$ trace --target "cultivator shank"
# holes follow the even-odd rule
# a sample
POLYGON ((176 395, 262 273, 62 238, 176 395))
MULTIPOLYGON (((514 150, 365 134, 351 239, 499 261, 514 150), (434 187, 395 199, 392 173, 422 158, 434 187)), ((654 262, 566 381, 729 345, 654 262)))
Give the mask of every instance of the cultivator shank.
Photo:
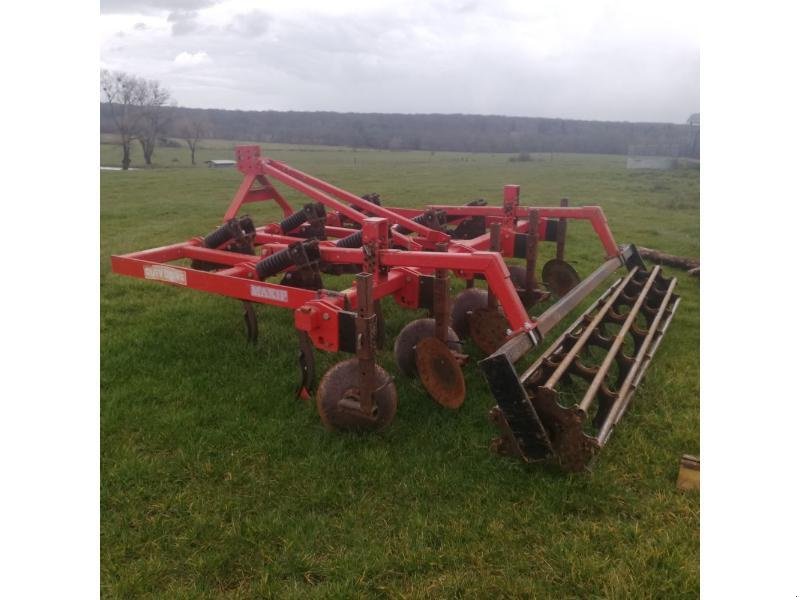
POLYGON ((674 280, 666 278, 658 267, 648 272, 633 246, 618 248, 599 206, 570 207, 565 199, 556 207, 521 207, 519 186, 505 185, 501 206, 492 206, 481 198, 460 206, 430 205, 422 209, 386 207, 377 194, 358 196, 273 159, 262 157, 257 146, 237 147, 238 166, 245 178, 218 228, 205 236, 170 246, 112 257, 112 267, 118 273, 228 296, 242 301, 248 339, 257 340, 256 305, 265 304, 292 309, 299 338, 300 398, 310 398, 316 384, 314 350, 352 353, 354 358, 338 363, 324 375, 316 392, 316 406, 324 426, 338 430, 381 430, 390 424, 397 410, 397 390, 393 378, 376 362, 383 340, 382 300, 390 295, 401 308, 426 309, 430 318, 410 321, 394 340, 394 355, 401 374, 418 378, 433 399, 444 408, 457 409, 465 400, 463 340, 469 336, 486 357, 480 364, 497 404, 490 414, 503 434, 492 443, 495 450, 530 461, 551 461, 570 471, 585 468, 625 411, 678 305, 674 280), (600 242, 605 261, 583 280, 565 259, 566 230, 568 220, 589 221, 600 242), (518 376, 514 363, 536 348, 573 311, 619 268, 628 271, 518 376), (275 201, 284 215, 279 221, 257 226, 253 217, 238 215, 244 203, 275 201), (310 201, 295 211, 272 184, 274 180, 306 196, 310 201), (326 288, 326 276, 358 272, 354 286, 338 291, 326 288), (554 242, 556 255, 539 270, 540 247, 554 242), (454 299, 450 299, 451 277, 464 280, 466 289, 454 299))

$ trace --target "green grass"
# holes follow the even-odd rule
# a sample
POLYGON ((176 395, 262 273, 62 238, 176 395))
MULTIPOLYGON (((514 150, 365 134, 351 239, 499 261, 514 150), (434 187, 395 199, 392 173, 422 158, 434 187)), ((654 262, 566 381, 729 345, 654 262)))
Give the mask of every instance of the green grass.
MULTIPOLYGON (((236 169, 187 168, 187 149, 157 149, 157 168, 131 172, 102 172, 101 181, 102 590, 106 597, 201 598, 306 597, 685 597, 699 594, 699 496, 674 490, 680 454, 699 452, 699 281, 677 271, 682 305, 629 411, 589 475, 565 475, 490 454, 486 446, 494 433, 485 417, 493 402, 473 360, 466 368, 468 397, 461 411, 449 412, 430 401, 419 384, 398 374, 389 349, 380 352, 379 362, 395 376, 400 400, 397 418, 386 433, 362 436, 325 432, 313 406, 296 399, 295 335, 290 312, 265 306, 259 310, 261 337, 256 347, 247 346, 238 303, 230 299, 118 276, 110 272, 109 255, 172 243, 208 232, 218 223, 240 180, 236 169)), ((511 163, 508 155, 371 151, 271 146, 265 152, 357 193, 378 192, 387 204, 413 206, 431 202, 460 203, 480 196, 499 204, 504 183, 520 183, 524 203, 553 205, 565 195, 575 204, 602 204, 618 242, 633 242, 670 253, 699 256, 699 172, 688 168, 671 172, 627 172, 624 156, 534 155, 531 162, 511 163)), ((566 254, 583 276, 599 263, 600 247, 588 228, 570 225, 566 254)), ((398 309, 390 299, 385 303, 389 340, 415 315, 398 309)), ((215 142, 198 151, 198 160, 232 157, 232 142, 215 142)), ((274 219, 277 211, 265 204, 250 206, 258 220, 274 219)), ((103 144, 102 164, 118 163, 119 148, 103 144)), ((319 374, 346 355, 318 355, 319 374)))

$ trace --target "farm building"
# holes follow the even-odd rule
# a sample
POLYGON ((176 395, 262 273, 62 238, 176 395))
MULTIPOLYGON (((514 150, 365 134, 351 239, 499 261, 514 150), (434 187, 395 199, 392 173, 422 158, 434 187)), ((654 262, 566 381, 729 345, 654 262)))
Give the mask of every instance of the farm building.
POLYGON ((237 162, 233 160, 225 160, 219 159, 217 160, 209 160, 205 161, 208 167, 212 168, 235 167, 237 162))

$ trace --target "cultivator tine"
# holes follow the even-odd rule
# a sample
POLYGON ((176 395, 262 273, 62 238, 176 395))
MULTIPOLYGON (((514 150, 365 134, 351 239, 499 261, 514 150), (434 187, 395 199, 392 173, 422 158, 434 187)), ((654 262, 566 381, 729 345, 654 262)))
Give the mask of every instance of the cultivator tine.
POLYGON ((297 330, 299 341, 299 354, 298 359, 301 373, 300 384, 296 395, 303 400, 309 400, 315 385, 315 361, 314 348, 311 339, 306 331, 297 330))
MULTIPOLYGON (((522 355, 523 336, 505 345, 480 364, 498 403, 489 415, 501 430, 501 437, 493 441, 492 447, 499 452, 519 455, 527 462, 551 460, 567 471, 579 471, 587 468, 599 449, 605 445, 614 427, 626 410, 679 304, 679 298, 674 292, 677 280, 665 278, 657 265, 649 272, 635 265, 625 277, 617 281, 548 347, 519 378, 512 364, 522 355)), ((541 326, 550 327, 560 319, 582 290, 576 289, 563 298, 550 315, 546 312, 539 321, 541 326)), ((634 249, 627 256, 629 263, 636 262, 634 249)))
POLYGON ((252 344, 256 344, 258 337, 258 322, 253 303, 246 301, 242 301, 243 311, 243 316, 245 324, 247 337, 247 341, 252 344))

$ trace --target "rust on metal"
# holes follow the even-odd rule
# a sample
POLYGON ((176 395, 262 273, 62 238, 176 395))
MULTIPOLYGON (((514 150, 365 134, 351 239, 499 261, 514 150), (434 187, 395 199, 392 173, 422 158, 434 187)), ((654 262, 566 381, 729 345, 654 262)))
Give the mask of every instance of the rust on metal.
POLYGON ((561 297, 565 295, 577 285, 580 281, 580 277, 574 268, 566 261, 555 258, 548 261, 544 266, 542 272, 542 280, 550 291, 557 297, 561 297))
POLYGON ((468 287, 457 296, 454 300, 451 312, 451 324, 453 329, 460 339, 466 339, 470 333, 469 319, 471 314, 476 310, 488 307, 488 293, 483 289, 472 287, 468 287))
MULTIPOLYGON (((566 238, 567 220, 564 218, 559 218, 557 226, 556 253, 556 259, 560 261, 564 261, 566 238)), ((568 198, 562 198, 559 205, 564 208, 568 207, 569 203, 568 198)))
MULTIPOLYGON (((394 356, 396 364, 402 373, 409 377, 415 377, 417 373, 415 361, 415 348, 419 341, 427 337, 436 336, 435 320, 431 318, 424 318, 412 321, 405 326, 395 339, 394 348, 394 356)), ((447 345, 450 350, 458 354, 461 350, 459 337, 452 328, 449 328, 447 345)))
MULTIPOLYGON (((435 322, 435 336, 446 345, 450 323, 449 275, 449 271, 445 269, 436 269, 435 272, 433 295, 433 314, 435 322)), ((446 244, 437 244, 437 251, 446 252, 446 244)))
POLYGON ((566 198, 556 207, 521 205, 519 185, 504 185, 502 204, 493 206, 481 199, 461 206, 385 207, 376 193, 361 197, 262 154, 258 145, 236 147, 237 166, 244 177, 219 226, 205 237, 111 257, 115 273, 241 300, 249 341, 257 340, 256 302, 292 311, 299 337, 300 397, 309 398, 314 384, 314 351, 347 352, 355 356, 328 369, 317 391, 317 407, 324 424, 331 429, 372 430, 388 426, 396 411, 397 395, 393 379, 375 362, 384 334, 380 300, 391 295, 403 309, 429 309, 431 318, 412 321, 398 335, 393 348, 399 369, 408 376, 419 376, 429 393, 444 406, 459 407, 465 397, 460 338, 469 335, 488 357, 479 363, 497 403, 490 416, 502 432, 492 447, 530 462, 550 460, 570 471, 586 468, 628 408, 679 304, 674 279, 666 279, 658 266, 649 271, 634 245, 618 246, 600 206, 569 207, 566 198), (569 220, 587 221, 602 246, 604 262, 582 281, 566 258, 566 227, 569 220), (543 352, 538 346, 617 269, 628 271, 543 352), (237 216, 244 203, 275 201, 283 219, 257 227, 249 216, 237 216), (359 273, 354 287, 327 290, 321 274, 359 273), (293 208, 276 188, 277 182, 306 197, 303 208, 293 208), (554 259, 545 264, 539 281, 536 277, 542 242, 556 244, 554 259), (464 279, 467 287, 450 306, 449 277, 464 279), (534 349, 540 353, 520 378, 514 364, 534 349), (558 298, 536 317, 528 309, 551 293, 558 298), (476 279, 485 282, 486 289, 474 288, 476 279))
POLYGON ((416 365, 420 380, 427 391, 437 403, 447 408, 456 409, 463 404, 466 391, 463 373, 457 357, 444 342, 436 337, 426 337, 418 342, 415 348, 416 365))
POLYGON ((477 346, 486 354, 491 354, 505 342, 508 337, 508 333, 509 329, 507 320, 499 309, 489 306, 475 310, 468 317, 470 335, 477 346))
POLYGON ((357 305, 356 328, 356 353, 359 365, 359 402, 363 413, 372 414, 374 406, 373 394, 376 388, 376 368, 375 355, 377 344, 377 318, 374 311, 372 288, 372 273, 360 273, 356 278, 357 305))
POLYGON ((377 388, 373 395, 373 409, 368 413, 363 412, 359 398, 360 392, 358 385, 360 367, 358 359, 350 359, 338 363, 328 370, 322 379, 317 394, 317 408, 321 421, 327 429, 345 431, 378 431, 387 427, 395 417, 397 406, 397 390, 391 377, 384 369, 376 365, 375 378, 377 388))
POLYGON ((529 309, 539 303, 548 300, 551 295, 549 291, 545 289, 539 288, 537 284, 529 293, 526 288, 526 267, 519 265, 509 265, 508 267, 510 278, 519 297, 524 306, 529 309))
POLYGON ((537 294, 538 290, 538 284, 536 276, 536 266, 538 258, 539 230, 539 211, 536 209, 530 209, 528 217, 528 231, 526 243, 526 259, 525 270, 523 302, 527 307, 533 306, 536 302, 540 301, 543 294, 537 294))
MULTIPOLYGON (((563 332, 519 378, 523 386, 526 398, 545 430, 552 452, 543 457, 568 471, 580 471, 588 468, 594 456, 607 442, 613 429, 629 406, 631 399, 677 308, 680 299, 675 293, 676 280, 665 278, 657 265, 650 272, 634 266, 623 279, 617 281, 563 332), (574 396, 576 389, 584 390, 578 398, 574 396), (576 387, 575 381, 585 382, 576 387)), ((504 398, 498 397, 498 406, 491 417, 500 427, 502 437, 492 446, 505 450, 515 447, 508 438, 510 431, 519 431, 519 424, 514 423, 513 406, 504 407, 504 398)))

